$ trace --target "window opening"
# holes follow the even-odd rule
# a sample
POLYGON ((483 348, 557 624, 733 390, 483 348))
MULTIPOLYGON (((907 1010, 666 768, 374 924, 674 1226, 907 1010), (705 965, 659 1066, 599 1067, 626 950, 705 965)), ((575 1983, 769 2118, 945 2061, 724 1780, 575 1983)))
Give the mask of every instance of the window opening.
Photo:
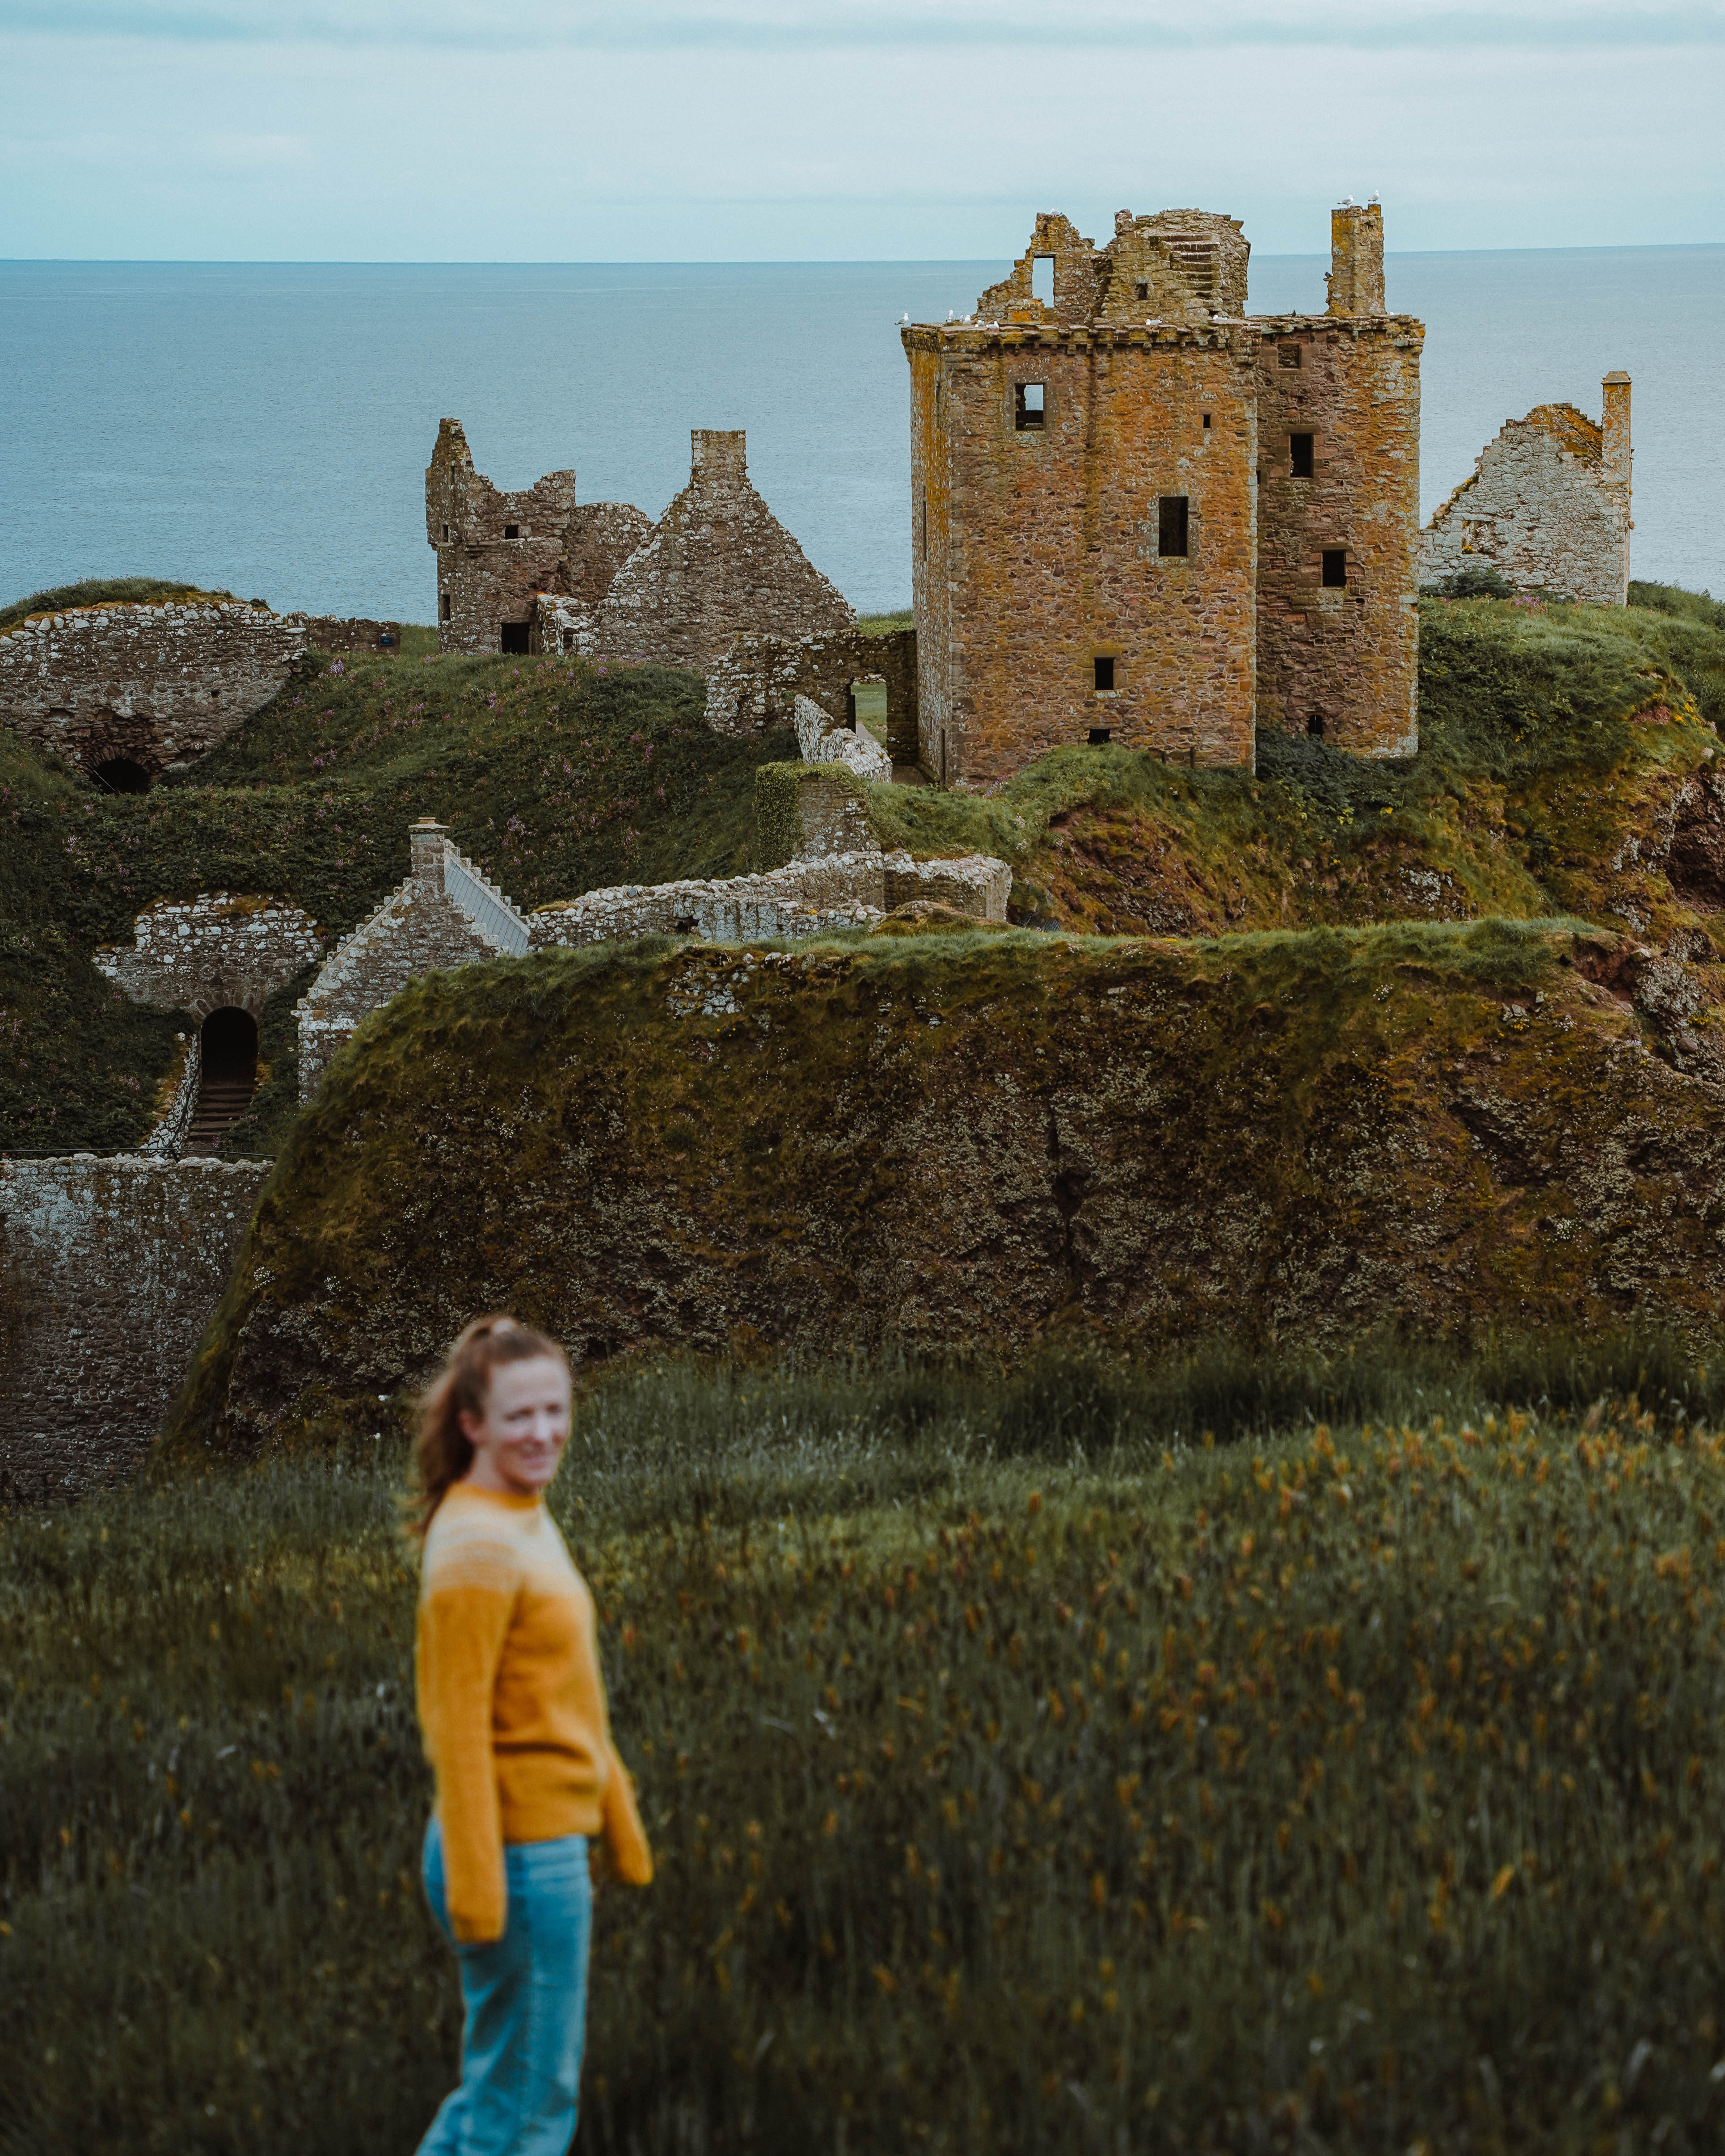
POLYGON ((450 540, 450 526, 448 522, 444 522, 442 526, 443 539, 446 543, 450 540))
POLYGON ((1203 414, 1202 423, 1204 429, 1209 430, 1212 426, 1212 414, 1207 412, 1203 414))
POLYGON ((1278 347, 1278 360, 1280 367, 1283 369, 1299 369, 1301 366, 1301 347, 1296 343, 1284 343, 1278 347))
POLYGON ((440 619, 444 621, 451 619, 451 596, 446 592, 440 596, 440 619))
POLYGON ((1055 296, 1055 258, 1050 255, 1040 255, 1032 258, 1031 297, 1045 304, 1051 304, 1055 296))
POLYGON ((1135 283, 1134 289, 1135 298, 1141 300, 1147 300, 1148 295, 1147 281, 1139 280, 1135 283))
POLYGON ((520 535, 518 524, 509 524, 505 526, 504 536, 506 540, 517 540, 520 535))
POLYGON ((1324 716, 1321 711, 1313 711, 1309 717, 1307 725, 1307 732, 1310 737, 1323 739, 1325 730, 1324 716))
POLYGON ((1189 552, 1189 497, 1183 495, 1160 496, 1158 503, 1158 554, 1164 557, 1185 557, 1189 552))
POLYGON ((1322 555, 1322 582, 1325 588, 1344 588, 1347 583, 1347 556, 1345 549, 1324 549, 1322 555))
POLYGON ((116 757, 105 760, 95 766, 93 775, 100 785, 113 793, 142 794, 150 791, 151 776, 141 765, 129 758, 116 757))
POLYGON ((1092 727, 1087 732, 1087 746, 1109 746, 1111 740, 1111 729, 1107 727, 1092 727))
POLYGON ((1041 382, 1022 382, 1014 386, 1014 422, 1017 431, 1041 430, 1045 424, 1045 385, 1041 382))
POLYGON ((1093 660, 1094 674, 1094 689, 1098 693, 1112 692, 1115 687, 1115 658, 1111 655, 1096 655, 1093 660))
POLYGON ((525 654, 529 651, 530 624, 524 622, 506 622, 501 624, 501 651, 506 654, 525 654))
POLYGON ((1297 479, 1310 479, 1313 475, 1314 436, 1312 433, 1294 433, 1290 435, 1291 475, 1297 479))

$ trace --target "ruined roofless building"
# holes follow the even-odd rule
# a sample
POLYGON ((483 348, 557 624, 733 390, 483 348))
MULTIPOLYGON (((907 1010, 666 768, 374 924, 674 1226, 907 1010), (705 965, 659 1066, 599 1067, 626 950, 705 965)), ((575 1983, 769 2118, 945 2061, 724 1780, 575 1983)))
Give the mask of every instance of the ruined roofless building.
POLYGON ((1409 755, 1416 746, 1419 370, 1423 326, 1384 310, 1381 209, 1347 203, 1333 212, 1327 312, 1246 317, 1247 244, 1237 220, 1196 210, 1117 215, 1114 240, 1099 251, 1064 217, 1045 213, 1009 279, 981 295, 973 318, 901 331, 911 372, 914 580, 922 759, 942 784, 988 788, 1055 746, 1101 738, 1197 765, 1253 765, 1257 723, 1312 733, 1363 756, 1409 755))
POLYGON ((578 504, 573 470, 547 473, 526 490, 505 493, 477 472, 460 422, 444 418, 426 476, 427 536, 437 556, 440 649, 471 654, 526 653, 536 594, 553 591, 591 608, 604 598, 618 568, 652 531, 651 520, 633 506, 619 503, 578 504))
POLYGON ((1597 424, 1570 403, 1541 405, 1522 419, 1508 421, 1476 459, 1475 470, 1438 510, 1422 537, 1421 579, 1430 583, 1473 567, 1491 567, 1523 593, 1549 592, 1578 601, 1620 606, 1627 603, 1631 523, 1630 377, 1615 370, 1602 381, 1603 424, 1597 424))
POLYGON ((656 524, 629 504, 577 504, 574 471, 552 472, 521 493, 503 493, 477 473, 460 424, 444 418, 426 475, 427 537, 437 553, 440 649, 460 652, 606 651, 705 671, 744 633, 795 639, 845 629, 855 622, 850 605, 813 564, 748 480, 742 431, 692 430, 691 480, 656 524))

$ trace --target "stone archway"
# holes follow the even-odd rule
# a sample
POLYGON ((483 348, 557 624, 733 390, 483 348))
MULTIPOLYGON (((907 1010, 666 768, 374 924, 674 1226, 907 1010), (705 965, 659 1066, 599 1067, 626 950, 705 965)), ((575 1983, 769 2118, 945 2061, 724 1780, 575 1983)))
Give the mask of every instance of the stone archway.
POLYGON ((258 1023, 250 1012, 231 1004, 212 1010, 203 1019, 199 1038, 201 1064, 198 1091, 183 1150, 188 1155, 215 1153, 228 1130, 248 1109, 256 1087, 259 1040, 258 1023))

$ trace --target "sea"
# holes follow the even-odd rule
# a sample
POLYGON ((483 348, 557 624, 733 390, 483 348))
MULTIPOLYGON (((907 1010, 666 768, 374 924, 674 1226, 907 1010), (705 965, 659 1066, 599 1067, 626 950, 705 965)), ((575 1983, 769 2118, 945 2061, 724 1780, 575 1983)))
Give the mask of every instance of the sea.
MULTIPOLYGON (((896 325, 965 312, 1008 265, 996 262, 408 265, 0 262, 0 602, 90 576, 167 576, 291 608, 425 623, 434 618, 434 567, 424 525, 424 473, 443 414, 461 418, 479 470, 512 490, 553 469, 574 468, 579 500, 628 500, 655 517, 688 478, 691 428, 746 429, 750 476, 812 559, 863 613, 909 605, 911 533, 908 374, 896 325)), ((1425 320, 1421 495, 1429 516, 1504 422, 1543 402, 1568 400, 1598 418, 1602 374, 1622 367, 1633 377, 1635 575, 1725 594, 1725 246, 1400 254, 1386 265, 1389 304, 1425 320)), ((1257 255, 1250 266, 1254 311, 1322 311, 1324 259, 1257 255)))

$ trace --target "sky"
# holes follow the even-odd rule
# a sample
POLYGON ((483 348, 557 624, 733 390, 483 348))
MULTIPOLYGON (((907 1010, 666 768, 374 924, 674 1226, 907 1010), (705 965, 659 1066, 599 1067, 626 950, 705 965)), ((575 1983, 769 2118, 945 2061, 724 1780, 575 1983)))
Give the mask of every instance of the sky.
POLYGON ((693 261, 995 258, 1017 252, 1034 210, 1060 208, 1105 240, 1116 209, 1198 205, 1241 217, 1256 250, 1320 252, 1333 200, 1380 193, 1393 249, 1520 248, 1719 241, 1725 234, 1719 114, 1725 90, 1725 0, 1639 5, 1628 0, 0 0, 0 259, 369 261, 693 261))

